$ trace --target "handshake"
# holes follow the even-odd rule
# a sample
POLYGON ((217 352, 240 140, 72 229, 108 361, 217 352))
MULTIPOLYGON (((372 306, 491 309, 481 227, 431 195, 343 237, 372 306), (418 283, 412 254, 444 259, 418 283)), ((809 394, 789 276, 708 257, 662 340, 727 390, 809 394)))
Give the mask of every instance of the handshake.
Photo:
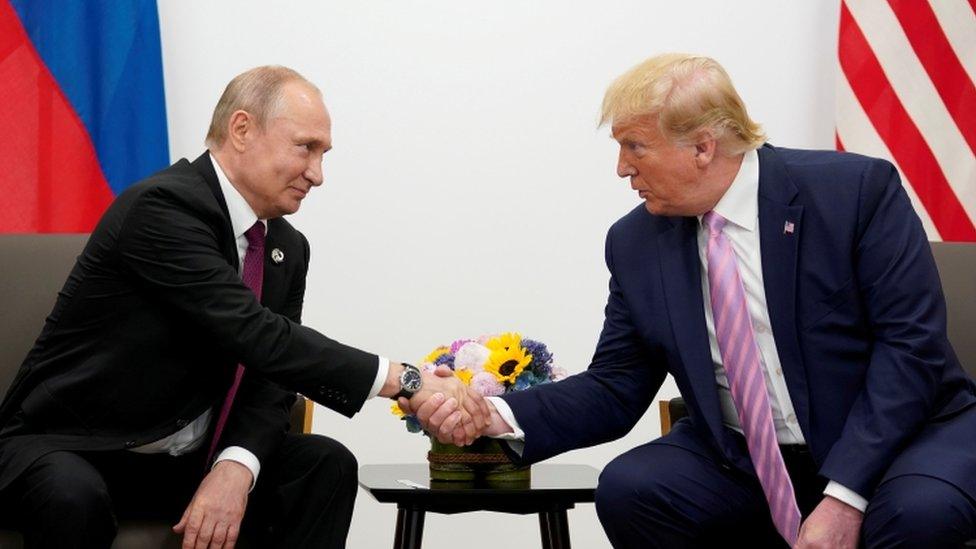
MULTIPOLYGON (((470 445, 476 438, 483 436, 495 436, 513 432, 512 428, 499 414, 490 400, 464 384, 447 365, 439 365, 432 371, 420 370, 421 382, 420 387, 409 399, 401 396, 398 400, 399 407, 407 414, 415 416, 423 429, 443 443, 452 443, 458 446, 470 445)), ((406 368, 400 363, 391 363, 386 383, 379 396, 393 397, 400 389, 400 377, 406 368)))

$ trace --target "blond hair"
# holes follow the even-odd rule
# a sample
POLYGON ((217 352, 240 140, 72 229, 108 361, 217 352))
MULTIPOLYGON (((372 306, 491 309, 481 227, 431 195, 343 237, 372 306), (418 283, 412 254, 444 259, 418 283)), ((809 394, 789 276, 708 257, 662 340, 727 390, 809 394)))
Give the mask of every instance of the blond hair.
POLYGON ((221 145, 227 137, 227 128, 234 111, 243 110, 254 116, 258 128, 264 128, 267 121, 277 113, 282 103, 282 89, 286 83, 297 81, 305 84, 320 94, 318 88, 293 69, 275 65, 268 65, 254 68, 236 76, 226 87, 215 108, 205 142, 209 148, 221 145))
POLYGON ((759 148, 766 139, 761 126, 749 118, 745 106, 724 69, 712 58, 686 54, 670 53, 649 58, 629 70, 614 81, 607 90, 601 108, 600 126, 608 123, 612 125, 627 124, 642 116, 656 117, 659 129, 665 137, 676 143, 691 144, 705 132, 718 141, 719 149, 723 154, 732 155, 759 148))

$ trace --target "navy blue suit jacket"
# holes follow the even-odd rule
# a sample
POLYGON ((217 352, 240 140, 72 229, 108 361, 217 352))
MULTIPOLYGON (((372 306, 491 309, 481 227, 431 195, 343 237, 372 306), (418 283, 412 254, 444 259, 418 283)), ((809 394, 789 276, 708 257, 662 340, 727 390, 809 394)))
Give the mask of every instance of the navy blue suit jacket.
MULTIPOLYGON (((766 145, 760 149, 759 224, 764 285, 775 341, 800 427, 822 475, 868 497, 902 452, 931 427, 959 415, 976 403, 974 385, 962 370, 946 338, 945 302, 928 241, 893 166, 888 162, 845 153, 783 149, 766 145), (793 232, 783 230, 787 221, 794 224, 793 232)), ((606 261, 611 275, 604 327, 592 362, 587 371, 556 383, 505 396, 526 436, 522 461, 532 463, 571 449, 605 442, 625 435, 643 415, 667 374, 673 374, 691 416, 667 437, 667 443, 684 446, 751 472, 752 464, 731 430, 723 426, 705 321, 695 217, 655 217, 642 204, 611 226, 606 243, 606 261)), ((899 467, 945 479, 975 495, 976 438, 970 436, 950 452, 914 452, 912 461, 899 467)), ((934 446, 946 446, 943 438, 928 436, 934 446)))

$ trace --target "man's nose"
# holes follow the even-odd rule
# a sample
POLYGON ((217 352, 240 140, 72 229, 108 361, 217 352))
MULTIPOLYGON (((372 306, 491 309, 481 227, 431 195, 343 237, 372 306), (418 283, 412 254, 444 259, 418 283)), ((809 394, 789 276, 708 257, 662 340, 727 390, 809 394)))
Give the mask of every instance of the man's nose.
POLYGON ((323 182, 322 156, 311 158, 304 175, 306 179, 308 179, 313 186, 320 186, 323 182))
POLYGON ((622 151, 618 158, 617 171, 617 175, 622 178, 629 177, 636 175, 636 171, 633 167, 624 157, 622 151))

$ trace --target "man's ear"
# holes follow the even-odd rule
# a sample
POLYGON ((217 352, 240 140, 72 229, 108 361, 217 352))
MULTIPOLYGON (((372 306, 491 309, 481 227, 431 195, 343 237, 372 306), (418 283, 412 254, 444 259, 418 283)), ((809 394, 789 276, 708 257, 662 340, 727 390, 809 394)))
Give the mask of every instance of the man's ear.
POLYGON ((244 151, 248 142, 249 133, 253 133, 255 121, 247 111, 241 110, 237 110, 232 114, 228 123, 228 139, 235 150, 240 153, 244 151))
POLYGON ((695 151, 694 159, 697 167, 700 169, 706 168, 714 158, 717 152, 717 142, 710 132, 702 132, 694 143, 695 151))

